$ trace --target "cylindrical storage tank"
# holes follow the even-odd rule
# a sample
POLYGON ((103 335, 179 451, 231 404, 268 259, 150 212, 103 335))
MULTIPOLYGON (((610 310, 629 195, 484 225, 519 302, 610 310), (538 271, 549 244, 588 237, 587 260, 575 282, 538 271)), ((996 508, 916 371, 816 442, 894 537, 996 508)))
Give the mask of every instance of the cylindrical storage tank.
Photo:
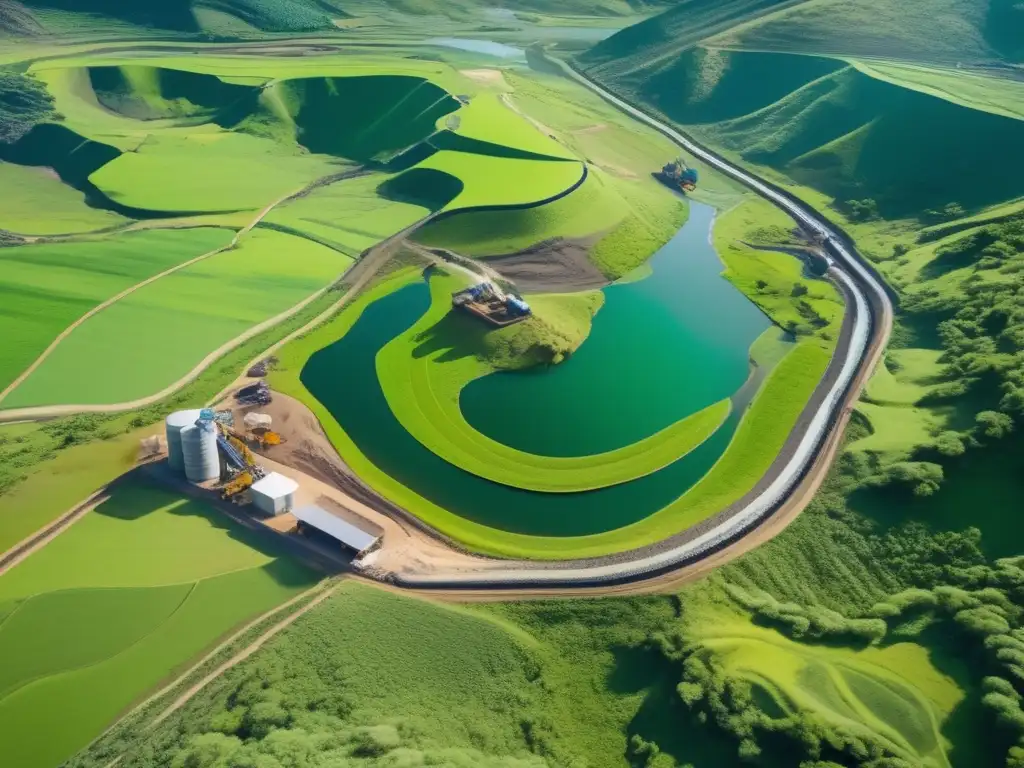
POLYGON ((168 463, 171 468, 180 472, 184 470, 184 464, 180 432, 186 427, 193 426, 200 416, 200 409, 175 411, 167 416, 165 424, 166 432, 166 440, 168 452, 168 463))
POLYGON ((199 483, 218 478, 220 474, 220 464, 217 443, 217 435, 215 427, 211 424, 207 426, 189 426, 180 431, 185 476, 190 482, 199 483))

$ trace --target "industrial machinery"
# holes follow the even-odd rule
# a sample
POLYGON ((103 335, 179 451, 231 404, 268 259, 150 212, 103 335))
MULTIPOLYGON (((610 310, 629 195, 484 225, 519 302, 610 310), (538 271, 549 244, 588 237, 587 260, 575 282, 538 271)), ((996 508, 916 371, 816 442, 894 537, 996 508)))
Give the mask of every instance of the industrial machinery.
POLYGON ((267 405, 272 401, 272 397, 268 385, 263 381, 244 387, 238 391, 235 395, 236 402, 242 406, 257 405, 267 405))
POLYGON ((496 326, 505 326, 522 320, 530 316, 531 310, 528 303, 521 298, 512 294, 507 294, 491 281, 483 281, 451 295, 453 307, 462 309, 496 326))
POLYGON ((662 170, 653 174, 657 179, 670 188, 685 192, 690 192, 696 189, 699 175, 695 168, 688 167, 681 156, 675 160, 663 166, 662 170))

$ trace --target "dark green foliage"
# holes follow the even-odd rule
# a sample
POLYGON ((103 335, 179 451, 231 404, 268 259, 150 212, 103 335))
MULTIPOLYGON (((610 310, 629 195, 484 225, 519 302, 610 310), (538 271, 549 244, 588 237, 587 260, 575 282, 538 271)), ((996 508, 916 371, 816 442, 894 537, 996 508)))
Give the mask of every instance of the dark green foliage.
POLYGON ((727 584, 726 588, 731 597, 754 614, 757 619, 777 628, 794 638, 827 639, 839 639, 855 643, 879 641, 886 633, 886 623, 879 618, 850 619, 836 611, 817 605, 805 606, 790 602, 781 602, 763 590, 746 590, 736 584, 727 584))
POLYGON ((282 32, 327 29, 332 28, 332 19, 346 15, 333 5, 322 0, 161 0, 157 2, 138 2, 134 0, 23 0, 24 5, 30 8, 87 14, 93 24, 97 18, 106 18, 110 22, 186 32, 199 32, 200 28, 193 11, 198 7, 207 7, 232 15, 261 30, 282 32))
POLYGON ((0 144, 16 142, 37 125, 43 122, 59 119, 54 107, 54 100, 42 83, 32 77, 0 67, 0 144))
POLYGON ((298 130, 298 141, 313 152, 336 155, 361 161, 382 160, 419 142, 434 132, 437 120, 459 108, 460 103, 437 85, 417 77, 375 75, 358 77, 309 78, 283 81, 275 86, 285 104, 294 105, 294 117, 298 130))
POLYGON ((156 67, 132 67, 154 81, 156 94, 139 94, 133 88, 124 67, 88 67, 90 82, 99 102, 106 108, 133 118, 144 120, 171 117, 204 116, 214 122, 227 126, 235 124, 255 109, 259 88, 228 83, 213 75, 156 67), (162 102, 146 97, 157 94, 162 102))
POLYGON ((874 199, 868 198, 861 200, 848 200, 845 204, 849 218, 854 221, 871 221, 879 218, 878 204, 874 199))
POLYGON ((89 175, 122 154, 115 147, 86 139, 75 132, 61 125, 46 123, 35 126, 15 143, 8 145, 0 144, 0 160, 21 165, 52 167, 63 181, 76 188, 85 190, 93 187, 88 181, 89 175))

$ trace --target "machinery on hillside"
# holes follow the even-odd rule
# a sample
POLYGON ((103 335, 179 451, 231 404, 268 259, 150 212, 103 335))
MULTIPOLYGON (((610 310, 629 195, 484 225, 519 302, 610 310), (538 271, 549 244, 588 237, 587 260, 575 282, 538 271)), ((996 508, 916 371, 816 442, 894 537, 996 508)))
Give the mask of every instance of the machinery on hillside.
POLYGON ((261 381, 256 383, 242 388, 235 395, 235 399, 239 406, 260 406, 269 404, 272 400, 269 387, 265 382, 261 381))
POLYGON ((670 188, 683 192, 691 192, 696 189, 699 175, 695 168, 688 167, 681 156, 673 161, 664 165, 661 171, 654 172, 653 176, 670 188))
POLYGON ((505 292, 492 282, 484 281, 452 294, 453 307, 464 310, 498 327, 503 327, 523 320, 533 314, 529 304, 519 297, 505 292))

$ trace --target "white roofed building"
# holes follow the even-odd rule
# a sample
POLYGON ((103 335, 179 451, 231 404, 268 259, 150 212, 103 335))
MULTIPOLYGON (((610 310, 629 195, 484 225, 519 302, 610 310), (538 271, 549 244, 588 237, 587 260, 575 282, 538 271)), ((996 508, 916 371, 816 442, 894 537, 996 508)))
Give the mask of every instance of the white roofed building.
POLYGON ((312 529, 333 538, 344 546, 355 551, 357 555, 364 554, 376 547, 382 538, 379 532, 365 529, 372 527, 368 524, 364 527, 336 515, 325 509, 316 505, 307 505, 293 511, 294 516, 298 520, 300 531, 312 529))
POLYGON ((264 513, 270 515, 277 515, 291 510, 294 506, 295 493, 299 487, 297 482, 276 472, 272 472, 253 484, 250 489, 250 495, 254 505, 264 513))

